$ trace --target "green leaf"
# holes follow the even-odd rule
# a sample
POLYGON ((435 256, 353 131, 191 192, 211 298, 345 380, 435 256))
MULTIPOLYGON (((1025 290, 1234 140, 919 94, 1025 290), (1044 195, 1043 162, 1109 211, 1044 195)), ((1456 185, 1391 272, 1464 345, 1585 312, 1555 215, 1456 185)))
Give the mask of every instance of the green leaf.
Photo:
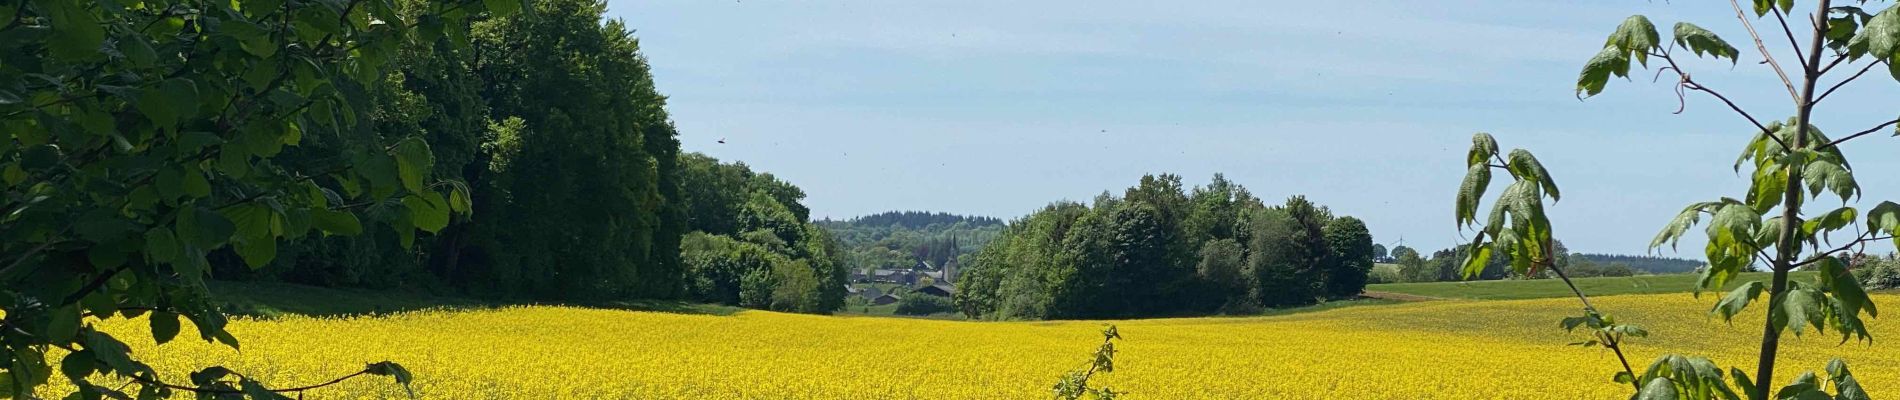
POLYGON ((77 334, 82 316, 80 311, 76 305, 69 305, 63 307, 55 308, 49 311, 49 320, 44 333, 47 339, 56 342, 65 342, 70 340, 77 334))
POLYGON ((1791 328, 1797 336, 1801 336, 1808 325, 1814 326, 1817 330, 1824 329, 1826 322, 1826 315, 1822 309, 1825 300, 1820 292, 1807 288, 1796 288, 1786 292, 1780 300, 1780 304, 1773 308, 1770 315, 1771 322, 1779 330, 1783 328, 1791 328))
MULTIPOLYGON (((392 9, 391 4, 380 2, 372 2, 365 5, 369 7, 370 14, 375 18, 393 26, 405 26, 402 16, 392 9)), ((498 18, 503 15, 492 15, 498 18)))
POLYGON ((1759 281, 1751 281, 1741 285, 1727 294, 1710 310, 1711 314, 1719 315, 1727 322, 1732 322, 1732 317, 1741 313, 1751 301, 1755 300, 1764 291, 1764 284, 1759 281))
POLYGON ((1648 380, 1639 393, 1633 399, 1640 400, 1677 400, 1679 396, 1675 386, 1668 378, 1662 377, 1655 377, 1648 380))
POLYGON ((1566 331, 1573 331, 1578 327, 1595 320, 1594 316, 1590 315, 1574 317, 1566 317, 1560 322, 1560 326, 1566 331))
MULTIPOLYGON (((379 199, 390 197, 399 189, 405 187, 407 183, 396 161, 390 157, 368 156, 355 163, 354 171, 362 177, 369 185, 369 195, 374 198, 379 199)), ((420 186, 420 178, 418 177, 417 181, 420 186)), ((345 189, 350 189, 346 184, 345 189)))
POLYGON ((1652 241, 1649 246, 1653 249, 1658 248, 1665 244, 1669 244, 1673 250, 1684 232, 1698 222, 1702 213, 1707 209, 1719 206, 1720 202, 1704 202, 1692 204, 1686 207, 1669 223, 1665 227, 1652 241))
POLYGON ((176 259, 182 252, 177 239, 170 228, 159 226, 147 231, 145 235, 145 254, 151 262, 167 263, 176 259))
POLYGON ((1625 20, 1609 38, 1606 42, 1605 47, 1615 48, 1626 54, 1634 54, 1637 61, 1646 65, 1647 55, 1650 50, 1658 48, 1660 43, 1659 36, 1654 26, 1644 15, 1633 15, 1625 20))
POLYGON ((44 11, 48 13, 52 21, 52 34, 47 40, 49 53, 56 58, 75 61, 92 59, 102 54, 99 50, 105 38, 104 28, 97 16, 81 7, 86 2, 54 0, 41 0, 34 2, 44 11))
POLYGON ((1900 8, 1888 7, 1876 15, 1866 23, 1860 34, 1855 37, 1854 42, 1865 43, 1869 53, 1882 60, 1892 61, 1896 48, 1900 48, 1900 8))
POLYGON ((1739 51, 1714 33, 1696 25, 1685 22, 1680 22, 1675 25, 1675 35, 1674 42, 1680 47, 1691 50, 1694 54, 1710 56, 1718 59, 1723 58, 1730 59, 1733 64, 1738 61, 1739 51))
POLYGON ((223 216, 205 209, 196 207, 179 210, 176 222, 176 233, 186 242, 202 249, 215 249, 228 242, 236 228, 231 222, 223 216))
POLYGON ((155 86, 141 91, 136 102, 137 109, 156 125, 162 128, 175 126, 182 120, 194 116, 197 112, 197 91, 191 81, 182 78, 166 80, 155 86))
POLYGON ((399 244, 404 248, 409 248, 414 245, 415 233, 416 228, 411 215, 413 212, 398 213, 386 221, 387 226, 393 230, 398 236, 399 244))
POLYGON ((179 333, 181 326, 178 314, 167 312, 153 312, 148 318, 151 332, 156 343, 162 345, 174 339, 179 333))
POLYGON ((1900 205, 1890 201, 1883 201, 1870 210, 1867 214, 1866 224, 1869 229, 1885 233, 1892 234, 1896 232, 1900 232, 1900 205))
POLYGON ((1487 164, 1494 155, 1499 154, 1498 146, 1493 136, 1487 133, 1480 132, 1473 135, 1473 144, 1468 152, 1467 161, 1467 165, 1487 164))
POLYGON ((157 61, 157 54, 147 41, 140 38, 133 37, 124 39, 118 41, 119 49, 133 65, 141 68, 150 67, 157 61))
POLYGON ((1819 266, 1819 277, 1822 283, 1842 307, 1845 315, 1840 315, 1836 318, 1857 318, 1858 313, 1864 309, 1870 316, 1878 318, 1878 309, 1870 299, 1858 279, 1848 270, 1846 265, 1837 257, 1826 256, 1816 261, 1819 266))
POLYGON ((196 386, 210 386, 226 377, 234 374, 234 371, 222 366, 213 366, 191 373, 189 376, 190 381, 196 386))
POLYGON ((239 239, 250 239, 269 238, 273 237, 272 227, 274 222, 278 217, 270 207, 258 202, 247 202, 228 207, 221 213, 235 225, 235 233, 239 239))
POLYGON ((270 261, 274 259, 277 253, 277 242, 275 237, 268 237, 245 238, 232 243, 233 248, 251 269, 256 270, 268 265, 270 261))
POLYGON ((1812 372, 1806 372, 1797 378, 1795 382, 1778 390, 1775 397, 1780 400, 1833 400, 1822 389, 1818 380, 1812 372))
POLYGON ((1751 182, 1750 191, 1746 199, 1748 204, 1758 213, 1766 213, 1781 204, 1782 195, 1788 179, 1785 169, 1769 167, 1758 169, 1751 182))
POLYGON ((1808 237, 1826 236, 1824 235, 1844 228, 1856 220, 1858 215, 1857 210, 1852 207, 1841 207, 1824 214, 1816 218, 1803 222, 1802 233, 1808 237))
POLYGON ((1647 330, 1637 325, 1625 324, 1615 325, 1614 330, 1618 333, 1632 337, 1647 337, 1648 333, 1647 330))
POLYGON ((194 154, 205 148, 226 143, 223 139, 213 134, 206 132, 183 132, 177 139, 177 148, 178 154, 185 155, 194 154))
POLYGON ((362 227, 357 217, 352 213, 322 209, 310 209, 311 222, 313 226, 329 234, 350 236, 359 235, 362 231, 362 227))
POLYGON ((1706 230, 1709 240, 1706 251, 1710 263, 1707 274, 1711 279, 1705 279, 1707 287, 1718 287, 1751 261, 1754 250, 1752 234, 1758 230, 1761 221, 1757 219, 1757 214, 1750 206, 1725 199, 1707 225, 1706 230))
POLYGON ((83 381, 96 370, 94 360, 90 352, 86 350, 82 350, 69 353, 61 359, 60 368, 61 372, 71 380, 76 382, 83 381))
POLYGON ((413 193, 420 193, 425 191, 424 178, 430 175, 433 164, 433 156, 426 142, 418 139, 401 141, 393 150, 400 177, 403 187, 413 193))
POLYGON ((228 346, 234 349, 239 349, 240 345, 238 340, 226 330, 220 328, 210 334, 217 342, 228 346))
POLYGON ((281 394, 271 391, 256 381, 249 379, 241 379, 240 386, 247 397, 252 400, 290 400, 290 398, 281 394))
POLYGON ((285 125, 284 132, 285 132, 281 139, 281 143, 285 145, 295 146, 299 144, 303 135, 301 124, 291 123, 285 125))
POLYGON ((80 305, 81 309, 86 313, 105 318, 120 312, 117 302, 113 295, 105 291, 94 291, 81 298, 80 305))
POLYGON ((372 375, 391 377, 405 388, 411 398, 417 398, 411 385, 413 382, 413 376, 411 372, 399 364, 388 361, 384 361, 367 365, 365 371, 372 375))
POLYGON ((1476 213, 1483 195, 1491 180, 1490 168, 1489 164, 1481 162, 1470 166, 1469 170, 1463 181, 1457 194, 1455 215, 1458 225, 1463 225, 1476 222, 1476 213))
POLYGON ((1830 378, 1836 389, 1837 394, 1834 400, 1870 400, 1870 397, 1853 376, 1843 360, 1835 358, 1828 363, 1827 368, 1830 378))
POLYGON ((1779 137, 1783 126, 1781 121, 1770 121, 1762 129, 1757 131, 1742 153, 1737 158, 1732 168, 1738 173, 1741 166, 1751 160, 1770 160, 1771 155, 1782 153, 1784 150, 1778 142, 1770 138, 1779 137))
POLYGON ((7 185, 15 185, 19 184, 28 178, 28 174, 22 169, 19 163, 7 164, 5 169, 0 171, 0 180, 4 180, 7 185))
POLYGON ((1844 16, 1840 17, 1834 17, 1826 19, 1826 30, 1825 37, 1828 41, 1828 45, 1831 49, 1838 50, 1842 50, 1846 48, 1859 29, 1859 22, 1854 16, 1844 16))
POLYGON ((439 193, 428 191, 406 196, 401 201, 409 211, 409 215, 416 228, 432 233, 437 233, 448 225, 450 218, 449 206, 439 193))
POLYGON ((1467 257, 1463 264, 1462 274, 1465 279, 1470 279, 1479 275, 1488 263, 1493 253, 1493 248, 1490 246, 1481 246, 1481 238, 1479 242, 1475 242, 1468 253, 1467 257))
POLYGON ((1804 177, 1807 181, 1810 195, 1818 195, 1824 189, 1829 189, 1841 198, 1844 203, 1860 190, 1851 172, 1838 163, 1822 158, 1807 164, 1803 171, 1804 177))
POLYGON ((454 185, 450 193, 449 200, 450 209, 455 212, 464 214, 468 214, 472 213, 472 203, 467 185, 454 185))
POLYGON ((375 363, 366 365, 365 371, 372 375, 393 377, 398 383, 407 384, 412 383, 413 379, 413 375, 405 368, 399 364, 388 361, 375 363))
POLYGON ((93 357, 113 371, 124 372, 137 370, 136 366, 130 357, 129 350, 124 344, 101 332, 89 330, 85 339, 85 349, 92 352, 93 357))
POLYGON ((1730 374, 1735 386, 1741 389, 1746 399, 1755 399, 1760 398, 1759 392, 1757 392, 1756 388, 1747 374, 1738 368, 1730 368, 1730 374))
POLYGON ((1606 47, 1587 62, 1578 79, 1576 91, 1580 98, 1587 98, 1601 93, 1606 86, 1610 76, 1628 77, 1629 63, 1628 53, 1615 47, 1606 47))
POLYGON ((201 198, 208 197, 212 191, 209 182, 200 171, 195 168, 188 168, 181 173, 182 180, 181 185, 182 193, 193 198, 201 198))
POLYGON ((1547 170, 1541 164, 1530 152, 1522 149, 1514 149, 1507 158, 1508 167, 1524 179, 1533 181, 1547 194, 1555 201, 1559 201, 1562 195, 1547 170))

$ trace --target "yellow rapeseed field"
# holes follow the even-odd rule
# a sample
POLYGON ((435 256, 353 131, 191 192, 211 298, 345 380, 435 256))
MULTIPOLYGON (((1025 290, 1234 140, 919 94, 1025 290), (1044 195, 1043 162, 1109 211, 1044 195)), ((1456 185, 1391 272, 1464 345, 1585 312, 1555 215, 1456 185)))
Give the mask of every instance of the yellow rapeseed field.
MULTIPOLYGON (((304 385, 358 370, 366 362, 392 359, 415 371, 417 393, 426 399, 677 398, 837 399, 1046 398, 1048 387, 1062 372, 1082 365, 1099 341, 1100 321, 990 323, 747 312, 726 316, 677 314, 557 307, 514 307, 488 310, 412 312, 387 316, 334 319, 294 317, 233 322, 231 330, 244 341, 242 351, 186 340, 154 347, 138 322, 107 327, 125 336, 137 354, 180 383, 187 372, 209 365, 224 364, 275 386, 304 385)), ((1136 399, 1536 399, 1625 398, 1628 388, 1609 382, 1616 360, 1607 351, 1569 346, 1556 321, 1578 309, 1573 298, 1517 301, 1441 301, 1357 307, 1275 317, 1163 319, 1116 322, 1123 336, 1115 372, 1100 379, 1136 399)), ((1598 305, 1623 321, 1645 325, 1654 336, 1630 344, 1639 369, 1657 354, 1673 352, 1708 356, 1720 364, 1752 370, 1759 317, 1730 326, 1703 316, 1713 299, 1673 294, 1603 297, 1598 305)), ((1873 321, 1872 332, 1884 342, 1837 345, 1838 336, 1807 336, 1784 344, 1783 382, 1803 370, 1820 370, 1834 354, 1847 358, 1867 389, 1876 395, 1900 393, 1900 351, 1887 343, 1900 338, 1895 324, 1873 321)), ((384 379, 360 379, 306 394, 313 399, 406 397, 400 387, 384 379)), ((1880 295, 1875 301, 1900 311, 1900 296, 1880 295)))

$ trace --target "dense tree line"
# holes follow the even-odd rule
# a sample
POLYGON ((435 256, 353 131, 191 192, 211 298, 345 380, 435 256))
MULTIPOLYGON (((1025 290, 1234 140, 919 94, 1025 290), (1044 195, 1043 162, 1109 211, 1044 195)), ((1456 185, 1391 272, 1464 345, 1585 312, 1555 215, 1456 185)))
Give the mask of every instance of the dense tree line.
MULTIPOLYGON (((1463 270, 1463 265, 1468 255, 1466 244, 1451 248, 1438 250, 1427 257, 1402 246, 1405 251, 1394 252, 1397 256, 1395 260, 1400 267, 1400 275, 1405 282, 1433 282, 1466 280, 1463 270)), ((1480 273, 1469 279, 1482 280, 1498 280, 1512 277, 1510 265, 1510 257, 1506 254, 1494 254, 1480 273)))
POLYGON ((911 211, 881 213, 844 220, 821 220, 816 223, 835 235, 845 249, 844 257, 850 268, 861 269, 885 268, 890 269, 910 267, 921 261, 940 269, 950 264, 963 262, 962 258, 972 255, 1002 233, 1005 224, 1000 220, 990 217, 911 211))
POLYGON ((1576 263, 1586 261, 1604 265, 1621 264, 1635 270, 1658 274, 1695 272, 1705 265, 1702 261, 1686 259, 1644 255, 1630 255, 1579 253, 1567 255, 1571 262, 1576 263))
POLYGON ((961 215, 941 212, 909 211, 891 211, 856 217, 846 220, 820 220, 819 224, 828 228, 835 226, 899 226, 909 229, 923 229, 933 225, 953 225, 961 223, 979 227, 1004 225, 1004 221, 995 217, 961 215))
MULTIPOLYGON (((363 235, 324 237, 286 243, 276 261, 254 272, 230 254, 212 254, 213 265, 220 278, 275 279, 315 285, 426 289, 495 298, 564 301, 592 301, 631 298, 702 300, 796 311, 827 311, 840 304, 843 290, 828 238, 809 224, 802 190, 769 175, 695 154, 681 154, 676 133, 631 29, 618 21, 602 19, 606 4, 595 0, 534 1, 534 12, 499 18, 470 18, 465 47, 445 46, 450 37, 423 37, 399 47, 382 82, 366 88, 372 111, 361 120, 377 135, 394 139, 423 138, 432 181, 467 194, 473 214, 439 221, 415 220, 402 210, 427 205, 388 201, 361 205, 366 217, 398 228, 366 230, 363 235), (682 247, 697 259, 682 259, 682 247)), ((285 149, 284 162, 316 163, 336 158, 343 143, 313 133, 299 146, 285 149)), ((397 166, 372 163, 358 168, 381 169, 397 166)), ((341 190, 380 190, 343 186, 341 190)))
MULTIPOLYGON (((1694 271, 1703 264, 1697 261, 1658 257, 1583 253, 1570 253, 1561 241, 1553 241, 1553 264, 1564 269, 1570 277, 1619 277, 1650 273, 1681 273, 1694 271)), ((1434 282, 1467 280, 1462 267, 1467 255, 1465 244, 1453 248, 1438 250, 1427 258, 1402 246, 1392 252, 1394 262, 1400 266, 1398 280, 1406 282, 1434 282)), ((1512 272, 1509 254, 1494 254, 1477 276, 1468 279, 1486 280, 1509 279, 1543 279, 1556 277, 1547 270, 1527 276, 1512 272)))
POLYGON ((1217 174, 1209 185, 1186 190, 1177 175, 1146 176, 1118 197, 1105 192, 1089 204, 1058 202, 1010 223, 1002 235, 974 256, 956 283, 956 306, 968 316, 995 319, 1110 318, 1217 312, 1242 312, 1259 307, 1281 307, 1311 304, 1324 299, 1356 296, 1363 288, 1372 263, 1372 239, 1364 224, 1355 218, 1336 215, 1298 195, 1278 206, 1268 207, 1242 187, 1217 174))
MULTIPOLYGON (((1564 267, 1564 273, 1571 277, 1625 277, 1637 275, 1640 271, 1620 262, 1601 263, 1584 259, 1578 259, 1573 257, 1568 266, 1564 267)), ((1553 277, 1547 273, 1545 277, 1553 277)))
MULTIPOLYGON (((420 38, 400 47, 383 82, 368 89, 375 111, 362 119, 380 136, 426 138, 433 176, 451 185, 466 185, 475 209, 472 216, 445 221, 416 221, 397 211, 417 204, 378 203, 365 205, 367 215, 401 226, 413 225, 434 233, 417 236, 405 229, 373 230, 359 237, 335 237, 292 243, 279 260, 259 273, 301 283, 381 287, 414 286, 456 290, 483 296, 556 300, 590 300, 632 297, 671 298, 683 295, 683 271, 678 255, 679 239, 685 232, 676 135, 631 30, 617 21, 603 21, 604 3, 590 0, 535 1, 535 11, 510 17, 473 19, 467 31, 469 46, 455 49, 440 43, 452 38, 420 38)), ((342 151, 319 134, 285 156, 293 160, 324 160, 342 151)), ((244 271, 225 261, 224 276, 242 275, 244 271)), ((390 168, 372 163, 358 168, 390 168)))
POLYGON ((847 272, 837 256, 841 250, 828 232, 809 222, 801 190, 768 174, 756 173, 742 163, 727 164, 701 154, 690 153, 680 157, 685 181, 691 183, 685 191, 687 229, 692 231, 681 243, 680 251, 686 267, 687 288, 692 300, 787 311, 822 312, 833 310, 843 305, 847 272))
MULTIPOLYGON (((0 159, 0 327, 0 398, 37 398, 55 375, 47 354, 65 354, 56 360, 70 398, 285 397, 359 376, 387 376, 406 386, 412 377, 400 364, 379 361, 327 384, 271 390, 256 379, 213 365, 185 380, 170 380, 136 358, 125 343, 141 335, 160 345, 180 338, 188 321, 197 339, 237 348, 239 343, 203 282, 214 270, 286 273, 327 250, 366 255, 342 262, 356 268, 330 276, 383 275, 369 258, 406 253, 419 234, 437 243, 453 220, 473 214, 471 181, 452 173, 476 153, 468 150, 490 124, 491 98, 468 95, 502 80, 477 76, 484 64, 463 58, 478 49, 470 32, 483 33, 483 43, 510 36, 493 32, 525 8, 519 1, 111 1, 41 0, 9 2, 0 15, 0 159), (116 337, 85 321, 149 322, 150 330, 116 337)), ((612 49, 592 49, 588 68, 617 81, 596 92, 632 95, 643 71, 625 35, 601 31, 596 13, 589 28, 612 49)), ((528 112, 492 113, 537 123, 528 112)))

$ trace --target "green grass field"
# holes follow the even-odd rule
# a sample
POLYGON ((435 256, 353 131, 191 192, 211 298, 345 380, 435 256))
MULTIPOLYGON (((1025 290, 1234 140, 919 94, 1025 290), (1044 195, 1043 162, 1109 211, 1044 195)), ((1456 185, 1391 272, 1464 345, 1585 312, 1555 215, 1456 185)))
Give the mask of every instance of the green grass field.
POLYGON ((1402 267, 1398 264, 1386 263, 1375 263, 1372 271, 1376 273, 1381 272, 1396 274, 1399 273, 1402 267))
MULTIPOLYGON (((1536 280, 1511 280, 1456 282, 1402 283, 1368 285, 1367 291, 1395 293, 1430 297, 1495 300, 1548 298, 1573 296, 1571 292, 1559 279, 1540 279, 1536 280)), ((1573 279, 1585 294, 1595 296, 1633 294, 1686 293, 1694 291, 1698 274, 1669 274, 1626 277, 1602 277, 1573 279)), ((1745 282, 1755 280, 1768 281, 1770 273, 1746 273, 1731 281, 1725 290, 1745 282)), ((1813 272, 1793 272, 1790 279, 1813 280, 1813 272)))

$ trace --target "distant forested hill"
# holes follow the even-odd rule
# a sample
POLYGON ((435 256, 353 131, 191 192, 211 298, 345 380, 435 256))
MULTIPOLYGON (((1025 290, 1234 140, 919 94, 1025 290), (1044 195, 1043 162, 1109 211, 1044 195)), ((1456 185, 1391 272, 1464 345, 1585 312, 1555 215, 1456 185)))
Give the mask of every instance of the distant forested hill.
POLYGON ((967 223, 972 226, 990 226, 1003 225, 1004 221, 994 217, 978 216, 968 216, 939 212, 907 211, 892 211, 853 218, 849 220, 835 221, 827 219, 818 222, 822 225, 886 226, 897 225, 910 229, 923 229, 933 225, 951 226, 960 223, 967 223))
POLYGON ((843 220, 819 220, 816 224, 830 231, 845 249, 845 263, 852 268, 903 268, 912 266, 921 260, 939 268, 962 255, 974 253, 1000 234, 1005 225, 1001 219, 982 216, 967 216, 936 212, 906 211, 893 211, 843 220))
POLYGON ((1571 262, 1586 261, 1597 264, 1624 264, 1634 269, 1659 274, 1693 272, 1705 264, 1703 261, 1675 258, 1645 256, 1602 254, 1574 253, 1569 256, 1571 262))

